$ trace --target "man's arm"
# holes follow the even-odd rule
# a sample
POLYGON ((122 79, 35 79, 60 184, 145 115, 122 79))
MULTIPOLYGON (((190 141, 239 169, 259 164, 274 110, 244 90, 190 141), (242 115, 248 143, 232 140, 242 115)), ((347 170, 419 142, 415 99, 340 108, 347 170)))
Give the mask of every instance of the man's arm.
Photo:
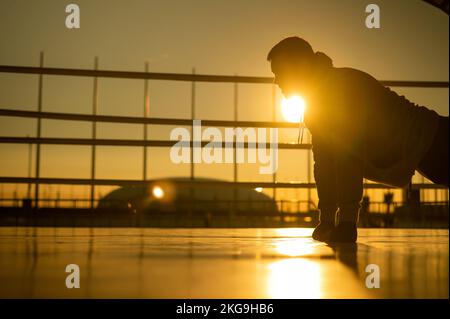
POLYGON ((363 191, 363 163, 354 153, 349 150, 348 145, 344 145, 347 141, 340 140, 335 138, 330 134, 321 133, 323 134, 316 134, 313 138, 314 170, 314 174, 319 200, 318 207, 320 210, 320 220, 323 221, 335 222, 335 217, 336 209, 339 208, 339 221, 344 221, 357 222, 363 191))
POLYGON ((318 196, 318 207, 320 211, 320 222, 330 222, 335 223, 335 219, 337 206, 336 174, 334 152, 331 138, 328 137, 324 134, 317 133, 313 135, 313 149, 312 147, 314 162, 314 175, 318 196))
POLYGON ((339 207, 339 220, 356 222, 361 204, 363 189, 364 165, 363 167, 366 117, 365 96, 361 96, 359 88, 354 85, 358 83, 359 78, 349 78, 346 73, 336 80, 335 85, 329 89, 319 102, 310 109, 310 124, 313 134, 314 171, 319 199, 319 208, 321 212, 321 218, 334 219, 335 210, 339 207))
POLYGON ((339 209, 338 215, 339 222, 345 221, 357 223, 361 206, 361 202, 363 194, 363 161, 357 157, 352 153, 345 150, 343 147, 342 150, 335 155, 336 161, 336 166, 337 196, 338 207, 339 209))

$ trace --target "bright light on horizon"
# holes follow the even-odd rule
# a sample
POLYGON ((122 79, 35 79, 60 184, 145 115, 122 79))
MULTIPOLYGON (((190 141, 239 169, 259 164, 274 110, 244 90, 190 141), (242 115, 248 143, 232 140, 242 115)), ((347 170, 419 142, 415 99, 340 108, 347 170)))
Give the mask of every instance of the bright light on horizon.
POLYGON ((164 192, 162 188, 158 186, 155 186, 154 188, 153 186, 152 193, 155 197, 159 199, 163 197, 164 196, 164 192))
POLYGON ((283 98, 281 102, 281 108, 282 114, 285 120, 289 122, 299 123, 304 121, 304 115, 306 104, 305 100, 300 96, 294 95, 287 98, 283 98))

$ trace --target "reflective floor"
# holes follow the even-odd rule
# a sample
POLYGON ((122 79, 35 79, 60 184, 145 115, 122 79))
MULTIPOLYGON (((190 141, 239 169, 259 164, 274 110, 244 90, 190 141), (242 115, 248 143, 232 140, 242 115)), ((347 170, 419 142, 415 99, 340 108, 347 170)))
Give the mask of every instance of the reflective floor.
POLYGON ((311 239, 312 229, 299 228, 277 229, 219 229, 59 228, 0 228, 0 298, 7 298, 244 298, 448 298, 449 246, 448 230, 360 229, 358 244, 331 247, 311 239), (65 282, 68 275, 65 271, 68 264, 77 264, 80 269, 80 289, 67 289, 65 282), (379 274, 379 288, 369 288, 377 282, 376 274, 379 274))

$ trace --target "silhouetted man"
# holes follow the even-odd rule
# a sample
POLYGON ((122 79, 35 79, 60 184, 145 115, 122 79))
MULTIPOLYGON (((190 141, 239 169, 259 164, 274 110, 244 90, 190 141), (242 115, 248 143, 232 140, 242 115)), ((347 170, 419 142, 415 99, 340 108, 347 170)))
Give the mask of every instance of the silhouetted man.
POLYGON ((357 238, 357 224, 363 191, 363 178, 389 185, 400 187, 407 186, 416 170, 435 183, 448 186, 448 176, 449 142, 448 138, 449 122, 448 117, 443 117, 425 107, 416 105, 392 91, 367 73, 351 68, 333 68, 332 60, 322 52, 314 52, 309 43, 299 37, 291 37, 283 40, 273 47, 267 57, 275 77, 275 83, 279 85, 284 95, 301 94, 308 104, 303 120, 312 136, 314 163, 314 173, 319 200, 320 222, 313 233, 313 239, 329 242, 355 242, 357 238))

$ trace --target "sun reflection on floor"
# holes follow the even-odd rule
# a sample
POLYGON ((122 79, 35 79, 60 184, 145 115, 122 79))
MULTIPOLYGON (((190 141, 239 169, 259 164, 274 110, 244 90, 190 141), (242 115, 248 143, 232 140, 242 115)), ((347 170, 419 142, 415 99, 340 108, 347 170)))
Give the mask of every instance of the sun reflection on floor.
POLYGON ((321 273, 319 264, 313 261, 306 259, 292 258, 274 262, 269 265, 268 286, 268 294, 270 298, 294 299, 297 298, 322 298, 321 279, 321 273))
POLYGON ((312 229, 310 228, 277 228, 279 229, 274 229, 276 234, 281 237, 305 237, 311 239, 310 236, 311 238, 312 229))
POLYGON ((304 239, 300 238, 301 239, 286 239, 280 240, 274 243, 275 249, 279 254, 291 257, 297 257, 310 255, 314 253, 314 248, 312 243, 308 244, 304 239))

